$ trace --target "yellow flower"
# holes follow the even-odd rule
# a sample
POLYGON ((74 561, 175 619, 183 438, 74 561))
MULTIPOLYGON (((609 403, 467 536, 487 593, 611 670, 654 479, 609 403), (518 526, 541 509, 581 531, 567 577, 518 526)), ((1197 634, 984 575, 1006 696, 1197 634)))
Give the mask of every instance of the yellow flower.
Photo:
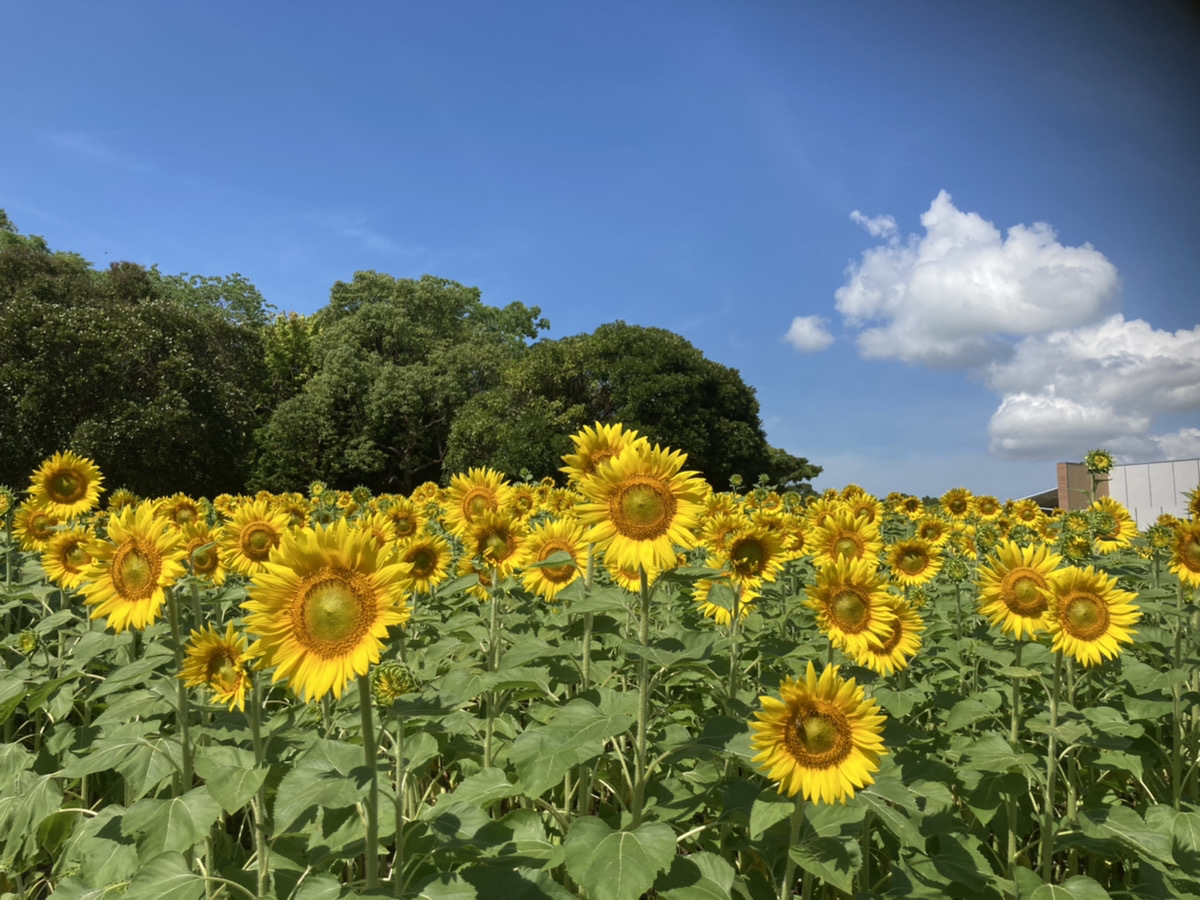
POLYGON ((1200 587, 1200 521, 1180 522, 1175 528, 1171 548, 1171 556, 1168 569, 1180 578, 1182 582, 1194 588, 1200 587))
POLYGON ((1085 454, 1084 464, 1089 472, 1094 475, 1099 474, 1106 474, 1110 472, 1114 465, 1114 460, 1112 456, 1108 451, 1101 449, 1094 449, 1085 454))
POLYGON ((64 519, 84 513, 96 507, 98 503, 103 477, 100 471, 91 460, 69 451, 58 453, 46 460, 32 475, 29 491, 35 504, 40 506, 50 514, 64 519))
POLYGON ((914 531, 915 537, 926 541, 938 549, 947 543, 951 535, 951 526, 946 520, 936 517, 925 516, 917 519, 914 531))
POLYGON ((949 490, 940 498, 940 505, 945 514, 954 520, 959 521, 964 520, 972 510, 972 493, 964 487, 957 487, 949 490))
POLYGON ((206 579, 215 585, 223 585, 226 578, 226 570, 221 561, 221 553, 217 537, 209 526, 202 522, 193 522, 182 528, 182 536, 185 543, 186 558, 193 574, 206 579))
POLYGON ((178 493, 158 501, 156 512, 160 517, 166 519, 179 528, 202 521, 202 516, 197 502, 184 493, 178 493))
POLYGON ((911 658, 918 652, 921 646, 921 634, 925 627, 924 621, 913 607, 894 595, 888 595, 887 601, 895 614, 890 635, 883 641, 868 640, 865 650, 854 655, 855 660, 882 675, 891 675, 894 671, 907 667, 911 658))
POLYGON ((975 513, 980 519, 988 520, 997 518, 1003 512, 1003 506, 995 496, 989 495, 977 495, 972 498, 972 506, 975 513))
POLYGON ((1131 545, 1138 532, 1136 523, 1124 505, 1108 497, 1102 497, 1092 503, 1091 508, 1097 519, 1104 523, 1102 528, 1098 528, 1095 537, 1095 545, 1098 552, 1105 554, 1131 545))
POLYGON ((853 655, 864 652, 869 641, 885 642, 890 634, 895 613, 887 602, 886 581, 878 574, 874 560, 842 559, 819 568, 814 584, 806 589, 807 604, 817 612, 818 625, 829 637, 833 644, 853 655))
POLYGON ((675 546, 692 547, 695 541, 691 529, 700 514, 705 484, 694 472, 681 471, 686 456, 655 446, 651 451, 636 443, 628 446, 598 471, 581 479, 579 489, 587 499, 576 510, 581 524, 591 527, 586 539, 603 551, 609 567, 634 568, 640 565, 648 572, 674 568, 676 559, 675 546))
POLYGON ((1050 577, 1052 597, 1047 615, 1047 626, 1053 641, 1053 649, 1072 656, 1085 666, 1119 655, 1121 643, 1132 643, 1132 626, 1140 619, 1141 613, 1133 603, 1137 595, 1119 588, 1117 579, 1089 566, 1084 569, 1072 566, 1055 571, 1050 577))
POLYGON ((201 631, 193 630, 186 648, 186 655, 179 677, 189 687, 207 686, 213 691, 215 703, 227 703, 230 711, 235 707, 244 711, 246 693, 251 677, 246 667, 256 655, 247 650, 245 638, 236 633, 233 623, 229 621, 224 636, 208 625, 201 631))
POLYGON ((31 496, 21 503, 14 514, 13 525, 13 532, 22 550, 42 552, 61 520, 56 516, 37 504, 31 496))
POLYGON ((412 589, 420 593, 428 594, 447 576, 452 555, 450 545, 441 537, 434 535, 420 535, 398 543, 396 551, 397 560, 411 567, 408 577, 412 589))
POLYGON ((979 569, 980 611, 994 625, 1000 626, 1003 632, 1020 640, 1047 628, 1046 614, 1049 607, 1050 574, 1062 563, 1062 558, 1044 544, 1023 547, 1012 541, 1006 541, 997 548, 995 557, 987 560, 979 569))
POLYGON ((649 450, 649 442, 632 429, 626 430, 622 424, 604 425, 597 421, 594 427, 585 426, 570 438, 575 446, 575 453, 562 456, 567 465, 561 468, 572 482, 581 480, 598 472, 599 467, 617 455, 627 447, 635 445, 649 450))
POLYGON ((757 753, 751 760, 771 779, 778 782, 779 792, 790 797, 799 793, 816 803, 843 803, 858 790, 873 783, 881 756, 887 754, 880 734, 886 718, 875 701, 866 699, 862 688, 852 679, 841 678, 838 665, 826 667, 818 679, 813 663, 809 662, 804 681, 785 680, 780 686, 780 699, 768 696, 760 697, 762 708, 752 723, 752 747, 757 753))
POLYGON ((868 522, 865 517, 852 518, 848 511, 842 510, 827 518, 823 524, 813 529, 809 535, 808 549, 812 556, 814 564, 818 566, 826 565, 841 559, 868 560, 874 563, 883 549, 879 526, 868 522))
POLYGON ((54 532, 47 542, 42 554, 42 566, 50 580, 64 589, 75 589, 83 580, 85 567, 93 560, 87 547, 96 538, 90 528, 77 526, 64 530, 54 532))
POLYGON ((927 583, 935 577, 942 567, 941 553, 930 543, 918 538, 897 541, 890 547, 887 556, 888 563, 891 568, 893 581, 901 585, 919 585, 927 583))
POLYGON ((447 528, 460 534, 465 533, 475 520, 488 513, 500 512, 507 503, 511 488, 500 473, 489 468, 472 468, 465 474, 457 474, 452 477, 450 486, 446 493, 446 506, 445 519, 447 528))
POLYGON ((229 570, 252 577, 263 571, 272 551, 279 546, 282 536, 288 529, 289 516, 285 513, 272 508, 267 500, 254 500, 243 503, 237 507, 230 521, 224 525, 219 538, 219 544, 222 560, 229 570))
POLYGON ((134 507, 126 507, 109 520, 107 530, 108 540, 98 540, 88 546, 94 560, 85 567, 80 591, 84 596, 86 605, 92 606, 91 619, 107 616, 109 625, 118 633, 128 628, 142 629, 155 620, 165 600, 165 590, 184 574, 184 553, 179 532, 165 520, 156 516, 153 503, 142 503, 134 507))
POLYGON ((560 551, 566 553, 572 561, 563 564, 525 568, 520 576, 526 588, 544 600, 552 602, 560 591, 580 576, 580 565, 586 565, 587 550, 582 526, 574 521, 565 519, 543 523, 529 534, 528 547, 531 561, 541 563, 560 551))
POLYGON ((378 663, 389 626, 403 624, 411 615, 403 597, 409 566, 402 563, 383 564, 372 536, 340 520, 328 526, 284 532, 279 546, 249 588, 250 599, 245 602, 247 631, 259 637, 265 666, 274 666, 273 682, 285 677, 295 692, 309 701, 331 694, 338 698, 355 675, 365 675, 372 663, 378 663))
POLYGON ((727 568, 734 583, 746 587, 757 586, 776 579, 781 572, 787 559, 783 549, 783 538, 764 524, 744 524, 729 537, 725 551, 716 555, 715 566, 727 568))

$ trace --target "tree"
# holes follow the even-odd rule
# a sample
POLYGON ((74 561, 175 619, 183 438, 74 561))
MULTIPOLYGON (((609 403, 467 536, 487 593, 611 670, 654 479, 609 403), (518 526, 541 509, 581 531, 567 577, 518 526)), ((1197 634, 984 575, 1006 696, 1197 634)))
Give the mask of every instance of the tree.
POLYGON ((279 491, 299 488, 318 478, 343 489, 361 484, 377 492, 408 492, 423 481, 440 479, 454 414, 473 396, 498 384, 501 371, 524 351, 528 341, 549 325, 537 309, 516 302, 499 309, 483 303, 478 289, 428 275, 413 281, 367 270, 333 286, 330 303, 312 319, 312 370, 296 394, 278 405, 258 435, 259 453, 253 485, 279 491))
POLYGON ((652 441, 688 453, 687 467, 702 472, 717 489, 725 488, 735 473, 752 485, 763 474, 793 490, 820 472, 820 468, 768 445, 759 418, 757 399, 737 371, 709 360, 683 337, 662 329, 629 325, 620 321, 600 326, 594 333, 538 342, 504 371, 499 385, 468 400, 455 420, 445 464, 452 471, 485 464, 511 472, 526 468, 535 476, 558 475, 562 454, 571 451, 569 436, 586 424, 620 422, 639 431, 652 441))
POLYGON ((168 282, 155 270, 122 261, 99 273, 76 254, 51 252, 42 240, 25 238, 12 231, 0 233, 0 428, 5 440, 5 453, 0 455, 0 481, 22 488, 34 467, 54 452, 68 448, 93 458, 104 472, 108 487, 125 486, 144 496, 184 491, 198 495, 243 489, 253 448, 252 438, 262 404, 266 372, 258 329, 220 311, 201 297, 189 297, 190 284, 168 282))

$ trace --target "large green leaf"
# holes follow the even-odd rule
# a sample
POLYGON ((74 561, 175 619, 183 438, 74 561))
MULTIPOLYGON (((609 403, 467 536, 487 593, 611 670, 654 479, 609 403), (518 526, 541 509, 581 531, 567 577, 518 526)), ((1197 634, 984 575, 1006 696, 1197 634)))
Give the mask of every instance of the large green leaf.
POLYGON ((1097 882, 1089 877, 1081 875, 1074 875, 1061 884, 1057 885, 1044 884, 1035 889, 1029 896, 1029 900, 1110 900, 1110 894, 1097 882))
POLYGON ((809 805, 805 809, 805 821, 798 844, 788 849, 790 858, 806 871, 847 894, 853 890, 853 878, 862 867, 862 856, 859 838, 866 807, 856 805, 809 805))
POLYGON ((220 804, 203 788, 196 788, 181 796, 163 800, 141 800, 125 814, 122 825, 125 834, 136 836, 139 855, 145 861, 168 852, 184 852, 205 838, 209 829, 221 814, 220 804))
POLYGON ((460 876, 475 888, 479 896, 494 900, 577 900, 576 896, 554 881, 545 870, 522 867, 512 868, 493 866, 474 866, 460 871, 460 876))
POLYGON ((624 732, 636 719, 637 698, 633 696, 605 690, 601 692, 599 706, 584 698, 576 698, 560 709, 546 725, 532 727, 518 735, 510 750, 510 757, 516 768, 525 792, 528 796, 538 796, 551 787, 562 782, 563 777, 573 766, 592 760, 601 754, 604 740, 624 732))
POLYGON ((614 831, 603 821, 592 816, 576 819, 569 830, 565 843, 565 863, 569 874, 584 889, 591 900, 637 900, 651 888, 658 874, 670 866, 676 851, 675 837, 671 827, 661 823, 644 823, 634 830, 614 831))
POLYGON ((294 767, 280 782, 274 806, 274 826, 276 834, 282 834, 291 830, 317 808, 341 808, 355 805, 364 794, 371 775, 364 763, 362 747, 322 739, 317 741, 298 758, 294 767))
POLYGON ((495 768, 487 768, 465 779, 451 792, 441 795, 438 800, 438 804, 457 802, 469 803, 487 808, 495 801, 519 794, 522 790, 521 786, 510 783, 502 770, 495 768))
POLYGON ((42 820, 56 812, 62 804, 63 793, 56 777, 48 775, 38 776, 28 771, 22 771, 0 798, 0 832, 4 841, 0 858, 0 867, 12 869, 17 861, 31 856, 37 852, 37 830, 42 820))
POLYGON ((723 858, 713 853, 699 852, 684 856, 675 856, 669 871, 660 876, 655 883, 655 890, 666 900, 726 900, 733 896, 732 889, 735 873, 731 865, 723 858))
POLYGON ((158 856, 151 860, 137 872, 124 895, 125 900, 194 900, 204 893, 205 879, 191 871, 181 853, 169 852, 158 856))
POLYGON ((913 796, 898 778, 881 777, 872 785, 859 791, 856 795, 859 802, 871 808, 885 828, 906 846, 923 849, 926 841, 919 829, 921 816, 913 796))
POLYGON ((1159 819, 1154 827, 1149 826, 1135 810, 1122 806, 1112 806, 1097 810, 1084 810, 1079 819, 1080 829, 1086 836, 1100 839, 1113 838, 1145 859, 1174 865, 1175 861, 1172 851, 1172 829, 1170 824, 1159 819))
POLYGON ((256 767, 253 751, 225 745, 210 745, 198 748, 195 761, 195 773, 204 780, 206 789, 227 813, 232 813, 246 805, 262 785, 268 773, 266 767, 256 767))

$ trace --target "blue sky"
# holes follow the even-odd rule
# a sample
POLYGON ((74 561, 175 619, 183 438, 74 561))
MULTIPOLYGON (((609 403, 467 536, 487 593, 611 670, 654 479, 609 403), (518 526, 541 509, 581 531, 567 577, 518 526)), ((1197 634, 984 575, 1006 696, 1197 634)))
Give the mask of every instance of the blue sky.
POLYGON ((648 3, 474 2, 5 4, 5 87, 0 129, 0 203, 19 228, 103 266, 123 258, 191 274, 245 274, 278 309, 311 312, 327 302, 330 285, 368 268, 410 278, 430 273, 480 287, 486 302, 539 305, 560 338, 618 319, 675 330, 756 388, 769 441, 825 467, 818 488, 857 482, 875 493, 939 494, 956 485, 1009 497, 1053 487, 1054 465, 1102 444, 1126 461, 1200 457, 1200 178, 1200 20, 1173 2, 806 3, 689 1, 648 3))

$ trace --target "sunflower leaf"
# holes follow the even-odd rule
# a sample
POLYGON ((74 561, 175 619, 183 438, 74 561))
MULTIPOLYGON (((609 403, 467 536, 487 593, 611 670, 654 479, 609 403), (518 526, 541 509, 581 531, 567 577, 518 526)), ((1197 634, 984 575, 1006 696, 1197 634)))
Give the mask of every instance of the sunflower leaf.
POLYGON ((734 870, 728 862, 714 853, 702 851, 685 856, 676 856, 669 870, 658 877, 654 884, 656 893, 661 894, 664 900, 726 900, 733 896, 732 889, 735 876, 734 870))
POLYGON ((1074 875, 1061 884, 1055 885, 1043 884, 1028 895, 1028 900, 1110 900, 1110 894, 1096 881, 1086 876, 1080 875, 1074 875))
POLYGON ((568 873, 582 886, 592 900, 638 900, 654 883, 657 875, 669 867, 676 854, 675 834, 669 826, 661 823, 645 823, 630 831, 614 831, 602 820, 591 816, 578 819, 571 826, 564 843, 565 862, 568 873))

